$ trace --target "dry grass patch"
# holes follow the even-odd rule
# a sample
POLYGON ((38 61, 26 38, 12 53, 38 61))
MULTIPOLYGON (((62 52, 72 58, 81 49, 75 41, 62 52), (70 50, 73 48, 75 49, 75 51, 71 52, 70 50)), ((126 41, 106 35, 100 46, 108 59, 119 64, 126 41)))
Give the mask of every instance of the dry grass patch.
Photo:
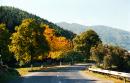
POLYGON ((17 68, 16 70, 18 71, 21 76, 28 75, 26 74, 32 73, 32 71, 38 70, 42 70, 46 68, 36 67, 32 67, 34 68, 28 67, 26 68, 17 68))
MULTIPOLYGON (((84 71, 87 75, 96 77, 97 78, 103 80, 111 80, 115 83, 124 83, 124 80, 119 79, 105 75, 97 73, 92 72, 87 70, 88 71, 84 71)), ((130 83, 130 82, 126 82, 126 83, 130 83)))

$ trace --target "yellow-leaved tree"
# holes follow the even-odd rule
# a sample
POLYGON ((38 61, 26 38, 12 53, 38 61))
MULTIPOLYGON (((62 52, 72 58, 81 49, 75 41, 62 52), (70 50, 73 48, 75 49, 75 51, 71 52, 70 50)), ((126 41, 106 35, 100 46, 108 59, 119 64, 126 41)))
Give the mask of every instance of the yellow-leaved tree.
POLYGON ((14 55, 16 59, 19 63, 20 65, 24 65, 26 63, 30 62, 34 60, 34 58, 38 57, 42 55, 43 56, 49 51, 49 47, 45 37, 43 34, 43 29, 44 31, 43 27, 41 27, 39 23, 38 23, 33 19, 26 19, 22 21, 21 25, 20 25, 15 28, 16 32, 12 34, 11 38, 10 36, 11 42, 11 44, 9 46, 11 52, 15 54, 14 55))
POLYGON ((45 29, 44 33, 43 33, 45 36, 50 46, 51 50, 49 53, 49 56, 47 56, 53 59, 58 59, 62 57, 62 55, 61 57, 62 53, 66 52, 72 49, 73 47, 72 42, 64 37, 60 36, 56 36, 55 31, 55 30, 51 28, 47 25, 44 25, 45 29))

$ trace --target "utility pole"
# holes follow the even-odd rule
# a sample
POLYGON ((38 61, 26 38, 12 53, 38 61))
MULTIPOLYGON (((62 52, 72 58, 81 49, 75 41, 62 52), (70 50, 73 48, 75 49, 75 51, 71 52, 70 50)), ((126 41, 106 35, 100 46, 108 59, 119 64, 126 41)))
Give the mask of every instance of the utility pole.
POLYGON ((61 59, 60 61, 60 67, 62 64, 61 59))
POLYGON ((126 78, 124 76, 124 83, 126 83, 126 78))
POLYGON ((0 64, 3 65, 2 56, 0 53, 0 64))

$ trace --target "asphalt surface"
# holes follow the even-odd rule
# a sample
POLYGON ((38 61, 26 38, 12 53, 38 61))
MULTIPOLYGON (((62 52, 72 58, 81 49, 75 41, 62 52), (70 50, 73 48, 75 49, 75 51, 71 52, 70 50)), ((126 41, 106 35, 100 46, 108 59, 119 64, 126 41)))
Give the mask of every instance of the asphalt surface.
POLYGON ((75 65, 73 66, 57 67, 51 68, 45 71, 34 71, 34 72, 23 77, 17 79, 10 82, 8 83, 113 83, 113 82, 104 80, 96 79, 98 78, 90 77, 85 75, 80 71, 86 69, 87 66, 85 65, 75 65))

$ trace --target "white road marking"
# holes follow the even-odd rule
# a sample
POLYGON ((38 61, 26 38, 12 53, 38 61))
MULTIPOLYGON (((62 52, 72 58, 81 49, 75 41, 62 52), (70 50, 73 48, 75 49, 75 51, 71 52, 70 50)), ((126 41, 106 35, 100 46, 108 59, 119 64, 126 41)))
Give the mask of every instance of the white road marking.
POLYGON ((60 83, 61 83, 61 81, 57 82, 60 83))

